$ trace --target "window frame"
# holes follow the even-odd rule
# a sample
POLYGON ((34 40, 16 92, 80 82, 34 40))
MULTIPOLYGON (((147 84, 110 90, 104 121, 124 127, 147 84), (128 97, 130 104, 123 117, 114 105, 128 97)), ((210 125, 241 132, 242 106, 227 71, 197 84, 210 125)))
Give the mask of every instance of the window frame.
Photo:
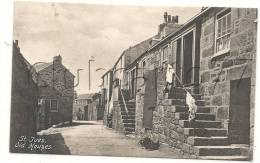
POLYGON ((143 60, 142 58, 141 65, 142 66, 141 71, 143 73, 141 73, 143 77, 145 73, 145 69, 147 66, 147 59, 145 57, 143 60), (145 67, 144 65, 145 62, 145 67))
POLYGON ((50 108, 49 112, 58 112, 58 108, 59 104, 58 103, 58 99, 48 99, 45 101, 49 101, 50 107, 48 108, 50 108), (52 101, 56 101, 56 109, 54 109, 56 110, 52 109, 52 101))
MULTIPOLYGON (((192 25, 192 26, 188 28, 181 33, 176 36, 172 41, 172 42, 179 41, 177 40, 181 39, 181 53, 180 51, 181 55, 180 58, 181 62, 180 60, 181 67, 180 76, 178 76, 181 80, 183 82, 182 80, 183 76, 183 72, 184 60, 183 55, 184 51, 183 47, 184 49, 184 37, 191 32, 193 33, 193 40, 192 57, 192 64, 194 68, 195 65, 195 60, 196 46, 197 42, 196 44, 196 37, 197 37, 196 33, 197 29, 196 25, 192 25)), ((191 83, 192 85, 195 81, 194 80, 195 73, 194 75, 194 69, 192 71, 192 76, 191 83)), ((177 51, 177 48, 176 49, 177 51)), ((177 60, 176 61, 177 63, 177 60)))
POLYGON ((162 47, 161 56, 161 62, 163 66, 163 62, 164 64, 167 60, 168 62, 169 50, 169 45, 168 44, 162 47), (166 51, 166 56, 164 52, 166 51))
MULTIPOLYGON (((216 14, 215 19, 215 32, 214 45, 215 43, 214 48, 214 53, 213 57, 216 57, 227 53, 230 52, 230 41, 231 43, 230 37, 232 32, 231 31, 232 27, 231 18, 231 8, 226 8, 228 9, 223 9, 216 14), (229 47, 226 48, 221 50, 217 51, 217 41, 218 39, 222 39, 227 36, 229 35, 229 47), (226 18, 226 24, 225 28, 226 32, 224 35, 221 30, 221 36, 218 37, 218 28, 219 30, 218 25, 219 25, 218 22, 221 18, 221 20, 222 22, 225 16, 226 18), (228 31, 227 26, 228 28, 227 18, 229 14, 230 16, 230 24, 229 33, 227 33, 228 31), (219 14, 220 15, 223 14, 222 16, 218 18, 219 14)), ((223 28, 223 24, 221 22, 221 29, 223 28)))

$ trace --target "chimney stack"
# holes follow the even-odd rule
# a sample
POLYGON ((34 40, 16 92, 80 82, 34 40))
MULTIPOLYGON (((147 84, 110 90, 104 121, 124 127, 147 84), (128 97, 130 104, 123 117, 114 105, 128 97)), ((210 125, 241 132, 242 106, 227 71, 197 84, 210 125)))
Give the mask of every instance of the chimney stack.
POLYGON ((57 63, 61 64, 62 62, 62 58, 59 54, 58 56, 54 56, 53 58, 53 62, 56 63, 57 63))
POLYGON ((174 23, 178 24, 178 16, 174 16, 174 23))

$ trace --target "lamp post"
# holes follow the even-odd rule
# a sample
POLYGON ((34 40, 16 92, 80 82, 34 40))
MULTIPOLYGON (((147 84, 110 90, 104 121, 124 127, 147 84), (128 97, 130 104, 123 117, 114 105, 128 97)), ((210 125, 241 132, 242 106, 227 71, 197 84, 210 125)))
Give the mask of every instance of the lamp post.
POLYGON ((91 75, 90 66, 90 62, 91 62, 95 61, 93 56, 91 56, 91 60, 90 58, 88 62, 89 64, 89 92, 91 89, 91 75))

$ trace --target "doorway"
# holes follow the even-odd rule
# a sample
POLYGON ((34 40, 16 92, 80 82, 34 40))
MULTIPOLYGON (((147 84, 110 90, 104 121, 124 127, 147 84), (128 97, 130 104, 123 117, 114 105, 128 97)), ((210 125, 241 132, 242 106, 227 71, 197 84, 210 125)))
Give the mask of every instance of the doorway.
POLYGON ((87 105, 85 106, 84 107, 84 120, 86 120, 87 122, 88 118, 88 105, 87 105))
POLYGON ((194 40, 193 31, 191 31, 183 37, 183 64, 182 69, 183 67, 182 77, 183 83, 184 85, 191 84, 193 79, 193 52, 194 40))
POLYGON ((250 87, 251 82, 250 78, 242 78, 244 79, 232 80, 230 82, 230 101, 229 118, 230 122, 229 123, 229 137, 231 144, 249 144, 250 126, 250 91, 251 85, 250 87))
MULTIPOLYGON (((176 55, 176 74, 180 80, 181 76, 181 61, 182 45, 182 38, 181 38, 177 40, 177 44, 176 55)), ((180 81, 177 80, 175 84, 176 84, 177 87, 181 87, 181 85, 180 81)))

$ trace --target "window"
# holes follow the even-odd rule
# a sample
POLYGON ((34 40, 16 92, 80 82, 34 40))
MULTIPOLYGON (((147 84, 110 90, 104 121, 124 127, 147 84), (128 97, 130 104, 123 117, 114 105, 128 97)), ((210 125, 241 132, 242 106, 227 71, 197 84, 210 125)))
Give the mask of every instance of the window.
POLYGON ((128 74, 129 84, 130 97, 132 98, 135 97, 136 82, 136 69, 135 68, 131 70, 131 72, 130 70, 128 74))
POLYGON ((146 62, 145 59, 142 63, 142 70, 141 68, 142 72, 143 77, 144 75, 146 66, 146 62))
POLYGON ((162 63, 168 60, 168 46, 167 46, 163 48, 162 53, 162 63))
POLYGON ((231 9, 228 9, 222 12, 217 15, 216 30, 216 53, 217 55, 221 53, 221 54, 225 52, 229 51, 230 47, 230 42, 231 24, 231 9))
POLYGON ((51 100, 46 100, 46 105, 50 112, 58 112, 58 101, 55 99, 49 99, 51 100))

